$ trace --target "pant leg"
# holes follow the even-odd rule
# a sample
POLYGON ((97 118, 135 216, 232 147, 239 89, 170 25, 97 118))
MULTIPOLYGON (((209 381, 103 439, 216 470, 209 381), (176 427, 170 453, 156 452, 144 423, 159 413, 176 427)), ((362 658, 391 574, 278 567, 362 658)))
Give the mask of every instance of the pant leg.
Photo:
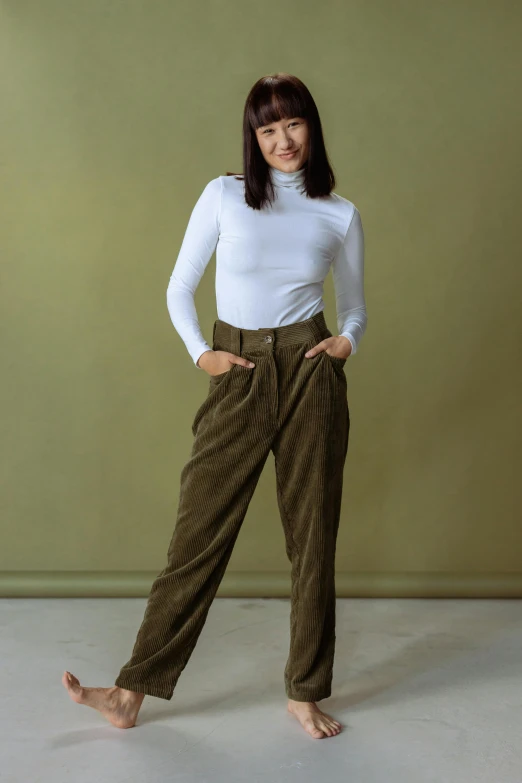
POLYGON ((193 420, 192 431, 195 437, 190 458, 182 470, 177 520, 168 552, 166 566, 153 583, 142 624, 139 630, 130 660, 123 666, 115 682, 116 686, 170 700, 177 681, 188 661, 204 625, 209 609, 224 574, 248 506, 270 450, 271 434, 266 427, 264 414, 263 378, 256 375, 256 384, 252 382, 253 370, 234 364, 230 370, 209 379, 209 391, 193 420))
POLYGON ((335 641, 335 553, 340 514, 345 458, 347 453, 350 422, 347 398, 347 382, 343 367, 346 360, 332 357, 323 351, 310 359, 303 354, 331 332, 326 332, 298 348, 287 346, 277 354, 281 419, 279 432, 273 444, 277 485, 277 497, 285 535, 287 555, 291 563, 290 649, 284 676, 286 693, 289 698, 300 701, 317 701, 331 696, 335 641))

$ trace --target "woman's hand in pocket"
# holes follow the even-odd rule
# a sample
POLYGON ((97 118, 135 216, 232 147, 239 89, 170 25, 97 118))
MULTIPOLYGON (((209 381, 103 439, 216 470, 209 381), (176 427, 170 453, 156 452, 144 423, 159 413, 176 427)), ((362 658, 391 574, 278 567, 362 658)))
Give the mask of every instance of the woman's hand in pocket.
POLYGON ((218 350, 211 350, 203 353, 198 360, 198 366, 203 369, 211 376, 221 374, 231 369, 233 364, 240 364, 245 367, 250 368, 256 366, 252 362, 242 357, 226 351, 218 350))
POLYGON ((336 358, 346 359, 352 354, 352 345, 350 340, 343 336, 334 336, 326 338, 317 344, 313 348, 306 352, 305 357, 310 358, 314 356, 322 351, 326 351, 330 355, 336 358))

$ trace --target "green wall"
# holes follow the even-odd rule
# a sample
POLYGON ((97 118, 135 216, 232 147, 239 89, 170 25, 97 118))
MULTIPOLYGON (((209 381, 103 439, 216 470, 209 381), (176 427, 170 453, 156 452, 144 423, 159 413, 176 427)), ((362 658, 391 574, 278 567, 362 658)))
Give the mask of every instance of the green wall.
MULTIPOLYGON (((1 168, 0 213, 1 291, 1 589, 3 595, 146 594, 153 576, 163 568, 177 509, 180 473, 192 446, 191 421, 207 390, 208 376, 195 368, 167 313, 166 288, 193 204, 209 179, 241 167, 241 119, 247 91, 263 73, 292 71, 308 85, 318 104, 339 193, 354 202, 362 214, 366 243, 365 285, 369 322, 358 353, 346 362, 351 428, 338 547, 339 595, 522 594, 521 475, 521 119, 520 88, 522 7, 512 2, 380 2, 198 3, 90 0, 0 1, 1 168)), ((219 594, 285 594, 289 574, 270 457, 252 502, 219 594)), ((204 335, 210 340, 215 313, 213 258, 198 289, 196 303, 204 335)), ((326 318, 336 334, 332 277, 326 279, 326 318)))

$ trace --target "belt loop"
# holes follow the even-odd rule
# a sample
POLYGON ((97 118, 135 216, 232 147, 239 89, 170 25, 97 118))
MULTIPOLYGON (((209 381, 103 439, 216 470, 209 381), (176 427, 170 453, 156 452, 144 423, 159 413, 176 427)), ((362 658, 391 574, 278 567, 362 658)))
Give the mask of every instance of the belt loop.
POLYGON ((230 345, 231 343, 231 352, 239 356, 241 352, 241 329, 238 327, 231 326, 230 345))
POLYGON ((321 328, 317 320, 318 316, 320 319, 322 311, 320 313, 310 319, 309 324, 314 339, 318 342, 322 341, 323 337, 321 328))

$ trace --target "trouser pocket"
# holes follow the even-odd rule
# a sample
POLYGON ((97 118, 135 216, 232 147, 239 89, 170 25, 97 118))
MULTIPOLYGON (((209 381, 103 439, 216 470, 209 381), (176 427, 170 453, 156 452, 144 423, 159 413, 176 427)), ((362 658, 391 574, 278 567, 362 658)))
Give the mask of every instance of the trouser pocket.
POLYGON ((327 356, 334 366, 336 366, 340 368, 343 368, 346 362, 346 358, 333 356, 327 353, 327 356))
POLYGON ((229 369, 223 372, 216 375, 211 375, 210 378, 209 382, 212 387, 215 386, 219 385, 220 382, 230 373, 234 366, 233 364, 229 369))

